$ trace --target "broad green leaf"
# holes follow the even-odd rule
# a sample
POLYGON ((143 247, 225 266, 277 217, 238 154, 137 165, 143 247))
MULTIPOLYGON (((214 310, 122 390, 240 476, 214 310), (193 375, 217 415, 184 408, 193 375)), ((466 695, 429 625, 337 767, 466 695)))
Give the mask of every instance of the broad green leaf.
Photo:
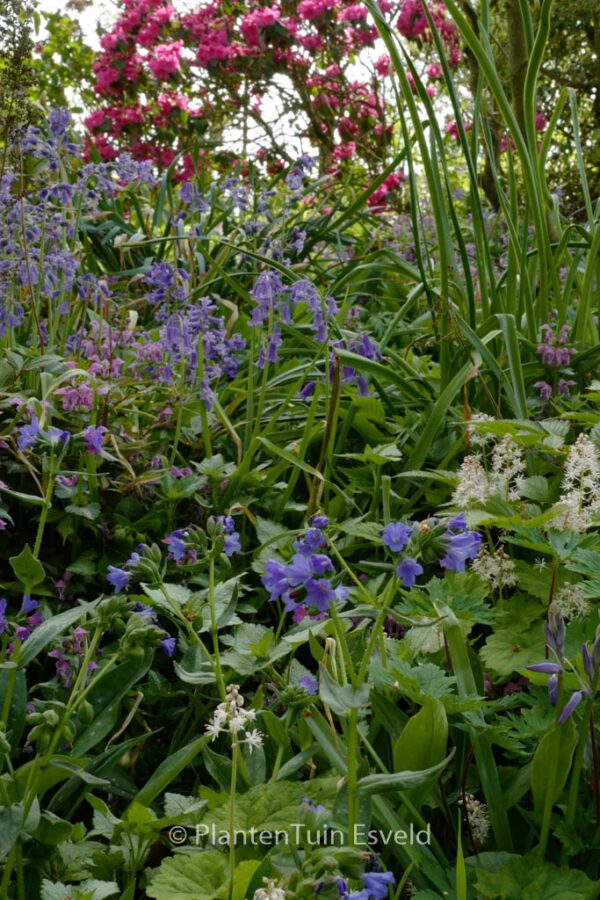
POLYGON ((429 768, 418 771, 406 771, 366 776, 360 779, 358 783, 358 794, 361 796, 411 790, 430 783, 438 777, 452 758, 454 754, 454 749, 451 754, 439 763, 429 768))
POLYGON ((196 854, 179 853, 163 861, 160 867, 152 876, 150 884, 146 888, 146 895, 154 900, 215 900, 224 896, 227 884, 227 856, 215 850, 206 850, 196 854))
POLYGON ((27 667, 47 646, 64 632, 89 613, 95 608, 99 601, 96 600, 65 611, 48 619, 35 629, 22 646, 19 654, 18 661, 21 667, 27 667))
POLYGON ((541 815, 546 802, 555 803, 565 786, 569 773, 573 754, 577 740, 577 736, 573 721, 570 719, 562 725, 557 725, 547 734, 542 738, 535 752, 531 767, 531 786, 534 804, 534 810, 541 815))
POLYGON ((319 695, 322 701, 337 715, 345 717, 350 709, 355 709, 367 706, 369 701, 369 684, 364 684, 355 690, 351 685, 340 685, 334 680, 325 667, 321 665, 320 674, 319 695))
POLYGON ((45 576, 45 571, 43 566, 33 554, 28 543, 18 556, 10 557, 9 561, 14 574, 24 587, 25 593, 30 593, 33 588, 44 580, 45 576))
MULTIPOLYGON (((445 707, 439 699, 429 697, 417 714, 410 718, 394 747, 394 770, 398 772, 432 768, 445 759, 448 736, 448 725, 445 707)), ((427 791, 427 785, 422 786, 413 800, 418 804, 423 800, 427 791)))
POLYGON ((600 885, 594 883, 582 872, 575 869, 559 868, 549 862, 541 860, 533 852, 522 857, 514 855, 504 866, 493 872, 477 869, 477 880, 475 886, 480 896, 486 900, 517 900, 581 900, 590 900, 597 897, 600 890, 600 885))

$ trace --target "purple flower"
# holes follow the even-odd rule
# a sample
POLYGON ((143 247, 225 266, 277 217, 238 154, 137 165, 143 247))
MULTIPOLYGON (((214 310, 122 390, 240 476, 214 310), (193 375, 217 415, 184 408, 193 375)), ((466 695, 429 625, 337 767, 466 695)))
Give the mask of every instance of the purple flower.
POLYGON ((288 580, 285 566, 275 560, 268 560, 265 564, 264 569, 264 573, 261 580, 263 585, 270 595, 270 600, 274 601, 288 594, 290 586, 288 580))
POLYGON ((125 589, 130 580, 130 575, 123 569, 109 565, 107 579, 114 588, 114 592, 117 593, 125 589))
POLYGON ((318 683, 316 679, 309 675, 301 677, 298 682, 298 685, 304 689, 310 696, 315 696, 318 691, 318 683))
POLYGON ((329 526, 329 519, 326 515, 316 514, 310 518, 308 523, 312 528, 321 529, 325 528, 329 526))
POLYGON ((19 430, 19 435, 17 439, 17 446, 20 452, 23 452, 35 444, 40 433, 39 424, 37 416, 33 413, 31 420, 28 424, 21 426, 19 430))
POLYGON ((101 455, 103 439, 108 430, 105 426, 94 426, 90 425, 82 432, 86 442, 86 450, 91 455, 101 455))
POLYGON ((386 525, 382 532, 382 541, 385 546, 395 553, 401 552, 408 543, 413 531, 412 527, 402 522, 397 522, 386 525))
POLYGON ((558 674, 562 671, 561 667, 557 663, 549 662, 544 662, 538 664, 526 666, 526 669, 533 672, 552 675, 553 674, 558 674))
POLYGON ((298 393, 298 398, 303 400, 307 400, 314 393, 316 385, 316 381, 309 381, 298 393))
POLYGON ((565 640, 565 625, 564 620, 560 612, 551 609, 544 625, 545 640, 548 646, 561 658, 563 657, 565 640))
POLYGON ((37 609, 39 605, 38 601, 32 599, 30 595, 26 594, 23 597, 21 608, 21 612, 27 614, 27 615, 33 612, 37 609))
POLYGON ((571 395, 570 389, 575 386, 577 382, 571 379, 564 379, 560 378, 557 384, 557 389, 559 394, 566 399, 570 399, 571 395))
POLYGON ((326 538, 321 532, 317 526, 308 529, 304 535, 293 543, 294 549, 298 550, 300 553, 309 554, 314 552, 325 546, 327 542, 326 538))
POLYGON ((551 399, 553 391, 552 390, 552 386, 544 381, 543 380, 536 382, 533 386, 539 390, 540 394, 540 399, 545 403, 551 399))
POLYGON ((467 530, 467 523, 465 513, 461 511, 461 513, 451 518, 448 522, 446 527, 448 532, 463 532, 467 530))
POLYGON ((464 571, 467 560, 472 560, 477 556, 482 542, 481 536, 476 532, 471 532, 467 531, 457 534, 453 534, 447 535, 448 542, 446 556, 440 561, 440 565, 444 568, 459 573, 464 571))
POLYGON ((3 634, 6 630, 8 626, 8 620, 6 616, 7 602, 6 598, 0 598, 0 634, 3 634))
POLYGON ((330 603, 336 601, 336 594, 332 587, 329 579, 311 579, 305 584, 306 594, 306 604, 313 605, 321 612, 327 612, 330 603))
POLYGON ((396 575, 401 581, 404 587, 410 588, 414 586, 417 576, 423 574, 423 568, 417 561, 407 556, 396 569, 396 575))
POLYGON ((225 536, 224 545, 224 552, 227 557, 231 557, 235 553, 239 552, 241 550, 240 535, 236 532, 234 532, 225 536))
POLYGON ((56 108, 49 111, 48 120, 50 131, 53 137, 57 139, 62 138, 69 127, 71 118, 68 108, 56 108))
POLYGON ((163 541, 169 548, 168 558, 173 560, 177 563, 184 559, 187 552, 187 548, 184 539, 186 533, 182 530, 175 530, 167 537, 163 541))
POLYGON ((289 585, 293 587, 304 584, 313 576, 314 572, 312 562, 312 556, 298 553, 293 556, 292 562, 285 567, 286 578, 289 585))
POLYGON ((365 888, 373 900, 383 900, 388 894, 388 886, 395 884, 395 878, 392 872, 372 872, 361 875, 365 888))
POLYGON ((163 651, 167 656, 167 657, 172 658, 173 656, 177 641, 176 637, 169 636, 161 641, 160 645, 163 651))
POLYGON ((563 724, 571 715, 583 699, 584 693, 580 690, 574 692, 558 718, 558 724, 563 724))

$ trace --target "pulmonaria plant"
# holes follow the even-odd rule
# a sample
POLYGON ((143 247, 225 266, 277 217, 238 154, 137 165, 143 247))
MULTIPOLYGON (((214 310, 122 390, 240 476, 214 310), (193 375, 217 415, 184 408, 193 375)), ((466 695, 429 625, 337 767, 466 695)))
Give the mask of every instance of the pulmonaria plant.
POLYGON ((324 532, 329 523, 327 517, 318 514, 309 520, 309 528, 293 543, 294 555, 288 565, 273 559, 265 562, 262 584, 269 593, 269 600, 273 602, 279 600, 283 602, 285 611, 293 613, 294 622, 300 622, 308 615, 315 619, 325 618, 331 604, 342 604, 349 598, 349 589, 342 584, 334 586, 335 568, 331 558, 323 551, 327 548, 328 540, 324 532))
POLYGON ((416 560, 417 555, 428 562, 437 563, 441 568, 461 574, 465 569, 467 562, 476 558, 481 546, 481 537, 478 532, 469 530, 465 515, 461 513, 444 522, 433 519, 417 523, 394 522, 385 526, 381 533, 382 544, 395 556, 408 548, 409 552, 396 564, 395 573, 404 588, 413 588, 418 576, 424 573, 424 567, 416 560))
POLYGON ((536 351, 543 366, 547 368, 548 374, 545 379, 537 381, 534 386, 539 392, 539 398, 545 406, 553 399, 558 400, 568 400, 571 395, 571 390, 577 383, 574 379, 566 377, 556 377, 560 369, 568 371, 561 374, 570 374, 568 369, 572 358, 576 353, 576 348, 570 345, 570 338, 571 326, 566 323, 555 332, 552 321, 541 326, 542 336, 536 351))

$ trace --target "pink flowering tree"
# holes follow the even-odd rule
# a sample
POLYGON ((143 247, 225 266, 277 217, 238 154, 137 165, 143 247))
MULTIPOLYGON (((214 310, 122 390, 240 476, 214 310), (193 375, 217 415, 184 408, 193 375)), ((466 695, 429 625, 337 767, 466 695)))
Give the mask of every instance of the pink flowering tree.
MULTIPOLYGON (((150 160, 161 167, 169 164, 180 154, 179 170, 182 178, 206 164, 241 162, 255 154, 273 167, 291 162, 289 141, 282 131, 282 122, 317 153, 321 174, 332 174, 359 165, 368 177, 376 176, 394 156, 396 136, 388 75, 390 60, 378 50, 378 32, 365 5, 347 0, 275 0, 266 6, 258 0, 232 2, 199 0, 196 9, 181 11, 167 0, 120 0, 121 13, 101 39, 102 48, 93 65, 98 106, 85 120, 91 140, 104 160, 113 159, 125 148, 138 160, 150 160)), ((379 0, 379 8, 416 50, 428 52, 434 46, 421 0, 379 0)), ((432 3, 429 10, 443 39, 450 64, 455 67, 462 58, 456 31, 442 3, 432 3)), ((425 74, 431 96, 436 93, 442 69, 431 62, 425 74)), ((375 198, 374 206, 401 184, 402 175, 396 172, 375 198)))

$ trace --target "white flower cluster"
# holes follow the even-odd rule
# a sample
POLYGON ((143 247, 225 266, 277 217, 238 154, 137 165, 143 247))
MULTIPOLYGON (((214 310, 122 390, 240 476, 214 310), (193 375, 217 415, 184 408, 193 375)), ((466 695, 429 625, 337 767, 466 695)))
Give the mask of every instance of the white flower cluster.
POLYGON ((587 615, 590 609, 590 605, 589 601, 585 596, 580 585, 566 582, 555 595, 552 602, 552 608, 561 613, 562 617, 566 620, 577 619, 582 619, 587 615))
POLYGON ((495 435, 490 432, 486 432, 478 428, 478 424, 496 421, 494 417, 483 413, 474 413, 467 426, 467 430, 470 442, 473 446, 483 446, 495 440, 495 435))
POLYGON ((472 568, 480 577, 489 582, 497 589, 513 587, 517 584, 517 577, 515 573, 515 563, 506 553, 503 546, 499 546, 492 556, 483 544, 477 556, 472 564, 472 568))
POLYGON ((284 890, 275 886, 275 882, 270 879, 264 878, 263 881, 267 887, 257 890, 254 895, 254 900, 285 900, 286 894, 284 890))
POLYGON ((227 687, 227 695, 226 700, 217 706, 212 721, 206 726, 206 730, 211 736, 212 741, 221 733, 226 732, 231 734, 234 745, 246 744, 251 752, 255 748, 262 746, 263 740, 262 734, 256 729, 249 730, 248 724, 256 719, 256 711, 244 708, 245 699, 239 692, 239 685, 232 684, 227 687))
MULTIPOLYGON (((487 806, 468 792, 465 796, 465 810, 473 838, 479 845, 484 843, 490 831, 491 827, 487 806)), ((462 805, 462 800, 458 802, 462 805)))
POLYGON ((475 454, 465 457, 459 471, 459 482, 453 494, 453 503, 463 510, 476 503, 481 503, 493 496, 499 496, 505 499, 515 500, 519 498, 525 477, 526 467, 523 450, 510 435, 505 435, 503 439, 496 444, 492 452, 491 469, 489 475, 484 468, 481 455, 475 454))
POLYGON ((587 435, 581 434, 569 451, 566 463, 559 501, 563 508, 552 522, 554 526, 570 532, 581 533, 591 526, 594 514, 600 513, 600 459, 597 447, 587 435))

